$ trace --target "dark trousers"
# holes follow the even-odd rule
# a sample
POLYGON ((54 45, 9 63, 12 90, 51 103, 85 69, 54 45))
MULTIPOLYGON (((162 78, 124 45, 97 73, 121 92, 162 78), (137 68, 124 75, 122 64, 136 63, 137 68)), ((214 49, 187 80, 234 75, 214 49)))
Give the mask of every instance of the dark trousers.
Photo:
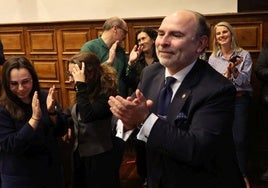
POLYGON ((117 138, 113 138, 113 149, 97 155, 84 157, 80 157, 77 149, 73 155, 73 188, 120 188, 120 178, 119 173, 120 167, 122 160, 124 148, 124 143, 117 138))
POLYGON ((236 151, 237 156, 240 169, 241 173, 245 176, 247 175, 248 149, 247 137, 248 121, 248 110, 251 98, 248 94, 242 96, 236 97, 235 104, 235 112, 233 126, 233 134, 236 151))
POLYGON ((142 178, 142 179, 144 182, 146 178, 147 180, 147 170, 146 153, 146 143, 140 140, 136 139, 135 142, 136 159, 136 166, 138 175, 142 178))
POLYGON ((45 169, 40 169, 40 171, 44 171, 38 175, 34 176, 28 176, 20 175, 18 176, 1 174, 1 188, 63 188, 65 187, 64 183, 63 170, 61 165, 54 165, 56 166, 51 166, 44 170, 45 169))

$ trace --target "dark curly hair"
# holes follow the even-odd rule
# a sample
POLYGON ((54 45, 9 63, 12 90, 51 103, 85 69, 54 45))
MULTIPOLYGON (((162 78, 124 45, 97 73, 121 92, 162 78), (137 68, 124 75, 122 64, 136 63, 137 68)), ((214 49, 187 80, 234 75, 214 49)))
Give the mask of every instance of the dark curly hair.
MULTIPOLYGON (((158 34, 156 30, 152 28, 148 27, 145 27, 141 29, 136 32, 135 37, 135 44, 138 45, 138 35, 142 32, 146 33, 151 39, 155 41, 157 37, 158 34)), ((159 60, 158 59, 158 58, 156 54, 156 51, 154 50, 153 53, 154 60, 155 59, 159 60)), ((155 49, 155 42, 153 45, 153 50, 154 48, 155 49)))
POLYGON ((117 79, 117 75, 115 69, 111 66, 105 64, 101 64, 101 63, 97 55, 89 51, 87 52, 81 52, 77 54, 70 58, 67 62, 67 67, 70 63, 75 64, 77 64, 81 69, 83 61, 85 64, 85 81, 87 85, 87 88, 90 94, 90 100, 92 100, 100 94, 105 94, 106 96, 115 95, 118 93, 117 90, 118 86, 117 79))

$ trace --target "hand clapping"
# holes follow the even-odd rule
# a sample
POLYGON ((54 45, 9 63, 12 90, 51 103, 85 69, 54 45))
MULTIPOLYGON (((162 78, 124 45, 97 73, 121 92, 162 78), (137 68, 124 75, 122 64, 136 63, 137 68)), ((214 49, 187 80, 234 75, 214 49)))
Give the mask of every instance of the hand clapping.
POLYGON ((42 114, 40 106, 40 101, 39 103, 38 95, 37 91, 35 91, 33 96, 32 103, 32 118, 36 120, 39 120, 41 118, 42 114))
POLYGON ((130 97, 126 99, 123 98, 119 96, 114 97, 112 96, 111 95, 108 102, 110 106, 110 109, 114 115, 122 121, 124 125, 124 130, 129 130, 134 128, 138 125, 144 122, 150 113, 149 110, 153 103, 151 100, 147 100, 140 91, 141 90, 136 90, 136 96, 138 96, 134 99, 130 97))
POLYGON ((243 57, 236 57, 236 61, 235 62, 231 62, 228 64, 226 72, 224 76, 227 78, 230 78, 231 76, 232 74, 234 78, 238 78, 237 77, 239 73, 238 69, 235 67, 238 65, 243 61, 243 57))
POLYGON ((29 119, 29 124, 34 130, 37 129, 39 122, 42 116, 42 110, 41 112, 40 102, 38 98, 38 94, 37 91, 35 91, 32 99, 32 116, 30 120, 29 119))
POLYGON ((55 89, 55 85, 53 85, 49 90, 46 102, 47 106, 47 108, 48 112, 53 113, 54 113, 55 109, 55 95, 54 97, 55 89))

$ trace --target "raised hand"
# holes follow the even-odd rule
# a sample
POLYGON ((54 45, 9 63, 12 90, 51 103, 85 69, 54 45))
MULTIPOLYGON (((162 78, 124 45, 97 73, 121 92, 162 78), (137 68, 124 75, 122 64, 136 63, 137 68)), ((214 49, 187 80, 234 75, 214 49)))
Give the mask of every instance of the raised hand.
POLYGON ((48 112, 53 113, 55 112, 55 95, 54 97, 55 93, 54 95, 55 91, 55 85, 53 85, 49 90, 48 95, 46 100, 47 108, 48 112))
POLYGON ((33 96, 32 103, 32 118, 35 119, 40 120, 41 116, 42 116, 42 112, 41 111, 39 99, 38 100, 38 95, 37 91, 35 91, 33 96))
POLYGON ((77 82, 85 82, 85 73, 84 75, 85 69, 85 64, 86 63, 82 62, 82 65, 81 70, 77 64, 74 65, 72 73, 74 81, 77 82))
POLYGON ((137 60, 142 52, 143 46, 141 46, 135 45, 132 50, 129 57, 129 61, 130 65, 133 65, 137 60))
POLYGON ((37 91, 35 91, 32 99, 32 116, 30 120, 29 119, 29 124, 34 130, 37 129, 39 123, 42 116, 42 112, 40 107, 40 103, 38 98, 38 94, 37 91))
POLYGON ((114 42, 109 51, 109 57, 107 61, 106 60, 107 64, 112 65, 113 65, 114 61, 116 57, 116 50, 119 43, 119 40, 115 41, 117 42, 114 42))

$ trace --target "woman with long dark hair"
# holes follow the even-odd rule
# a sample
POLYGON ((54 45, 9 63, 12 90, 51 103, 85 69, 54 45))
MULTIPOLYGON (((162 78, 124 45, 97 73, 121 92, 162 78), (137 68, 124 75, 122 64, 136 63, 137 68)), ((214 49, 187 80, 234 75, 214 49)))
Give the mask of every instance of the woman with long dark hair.
POLYGON ((1 151, 0 155, 1 187, 4 188, 16 187, 25 188, 64 188, 64 183, 57 137, 62 136, 65 132, 65 121, 56 102, 54 94, 55 90, 54 86, 49 89, 48 93, 40 90, 37 73, 29 60, 22 56, 15 56, 10 58, 4 63, 2 71, 2 87, 0 101, 0 145, 1 151))
POLYGON ((140 79, 140 75, 143 69, 143 68, 156 62, 158 62, 158 60, 155 49, 155 40, 157 36, 157 31, 152 28, 146 27, 137 31, 136 34, 135 39, 136 39, 134 48, 131 52, 130 56, 126 73, 127 81, 128 88, 129 94, 132 94, 136 89, 140 79))

